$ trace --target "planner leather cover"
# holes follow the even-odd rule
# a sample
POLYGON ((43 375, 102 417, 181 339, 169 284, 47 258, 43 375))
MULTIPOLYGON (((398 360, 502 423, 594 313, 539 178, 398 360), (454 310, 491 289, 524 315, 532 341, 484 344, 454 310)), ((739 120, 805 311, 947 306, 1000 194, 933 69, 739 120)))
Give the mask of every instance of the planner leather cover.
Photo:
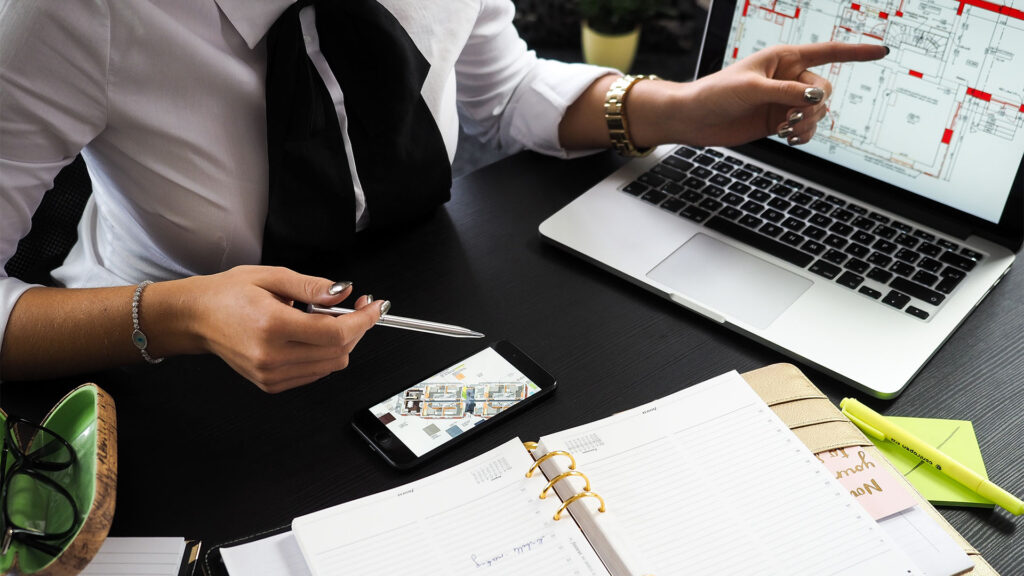
POLYGON ((840 412, 838 408, 795 366, 783 362, 742 374, 742 376, 754 390, 790 428, 813 453, 856 446, 871 454, 876 462, 883 462, 889 467, 893 477, 899 479, 927 513, 952 536, 974 562, 974 568, 968 573, 974 576, 998 576, 996 572, 974 547, 969 544, 927 500, 923 498, 903 476, 893 468, 864 434, 840 412))

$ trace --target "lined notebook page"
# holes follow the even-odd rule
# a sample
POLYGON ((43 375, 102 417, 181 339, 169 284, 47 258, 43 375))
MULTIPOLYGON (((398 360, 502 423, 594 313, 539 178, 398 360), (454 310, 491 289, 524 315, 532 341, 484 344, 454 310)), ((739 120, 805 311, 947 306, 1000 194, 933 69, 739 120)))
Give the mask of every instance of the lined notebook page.
POLYGON ((592 576, 609 574, 569 515, 556 522, 552 517, 561 504, 556 497, 537 498, 547 482, 539 471, 529 479, 524 476, 534 462, 517 438, 476 458, 422 480, 296 519, 291 525, 313 576, 418 574, 431 575, 592 576))
POLYGON ((185 538, 176 537, 108 537, 87 566, 80 574, 84 576, 178 576, 186 546, 185 538))
MULTIPOLYGON (((804 575, 886 574, 903 576, 920 573, 877 524, 831 476, 802 443, 734 371, 646 405, 602 420, 542 438, 537 454, 560 449, 574 453, 579 469, 591 479, 591 490, 604 496, 609 512, 598 514, 593 499, 583 499, 570 507, 600 553, 617 546, 627 557, 621 562, 611 560, 609 565, 626 564, 628 574, 651 573, 661 576, 706 573, 804 575)), ((574 478, 559 491, 563 499, 581 486, 574 478)), ((565 469, 559 458, 545 471, 550 477, 565 469)))

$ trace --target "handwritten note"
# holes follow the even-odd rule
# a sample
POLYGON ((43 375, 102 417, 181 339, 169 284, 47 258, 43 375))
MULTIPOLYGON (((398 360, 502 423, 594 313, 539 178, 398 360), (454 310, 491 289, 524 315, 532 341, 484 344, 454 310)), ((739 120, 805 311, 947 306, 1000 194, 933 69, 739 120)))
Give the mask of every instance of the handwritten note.
POLYGON ((865 509, 874 518, 878 520, 907 509, 915 504, 910 494, 889 471, 883 464, 875 461, 873 456, 860 447, 849 447, 817 453, 817 457, 835 477, 865 509))

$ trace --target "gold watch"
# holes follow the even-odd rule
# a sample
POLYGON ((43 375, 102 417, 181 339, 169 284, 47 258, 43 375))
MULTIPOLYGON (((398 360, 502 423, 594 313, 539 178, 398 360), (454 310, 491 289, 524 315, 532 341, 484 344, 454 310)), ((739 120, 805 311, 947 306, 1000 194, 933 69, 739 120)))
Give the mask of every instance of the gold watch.
POLYGON ((648 154, 655 148, 651 147, 641 149, 637 148, 630 137, 626 111, 626 99, 630 90, 637 82, 647 79, 655 80, 660 79, 655 75, 625 75, 615 80, 611 85, 606 94, 604 107, 606 120, 612 145, 621 156, 640 157, 648 154))

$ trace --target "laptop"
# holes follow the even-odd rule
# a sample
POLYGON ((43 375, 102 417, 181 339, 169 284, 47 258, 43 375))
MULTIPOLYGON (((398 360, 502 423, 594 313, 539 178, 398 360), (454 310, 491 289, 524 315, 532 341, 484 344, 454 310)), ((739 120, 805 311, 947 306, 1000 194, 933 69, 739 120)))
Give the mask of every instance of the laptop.
POLYGON ((880 62, 830 65, 813 70, 834 85, 827 115, 811 142, 793 148, 774 137, 736 148, 660 146, 649 156, 630 161, 541 224, 539 233, 547 240, 661 296, 784 353, 803 364, 880 398, 894 398, 1008 271, 1024 236, 1024 81, 1015 55, 1024 54, 1024 10, 984 2, 904 3, 888 12, 851 2, 715 1, 709 13, 696 75, 706 76, 765 46, 829 40, 883 43, 893 51, 880 62))

